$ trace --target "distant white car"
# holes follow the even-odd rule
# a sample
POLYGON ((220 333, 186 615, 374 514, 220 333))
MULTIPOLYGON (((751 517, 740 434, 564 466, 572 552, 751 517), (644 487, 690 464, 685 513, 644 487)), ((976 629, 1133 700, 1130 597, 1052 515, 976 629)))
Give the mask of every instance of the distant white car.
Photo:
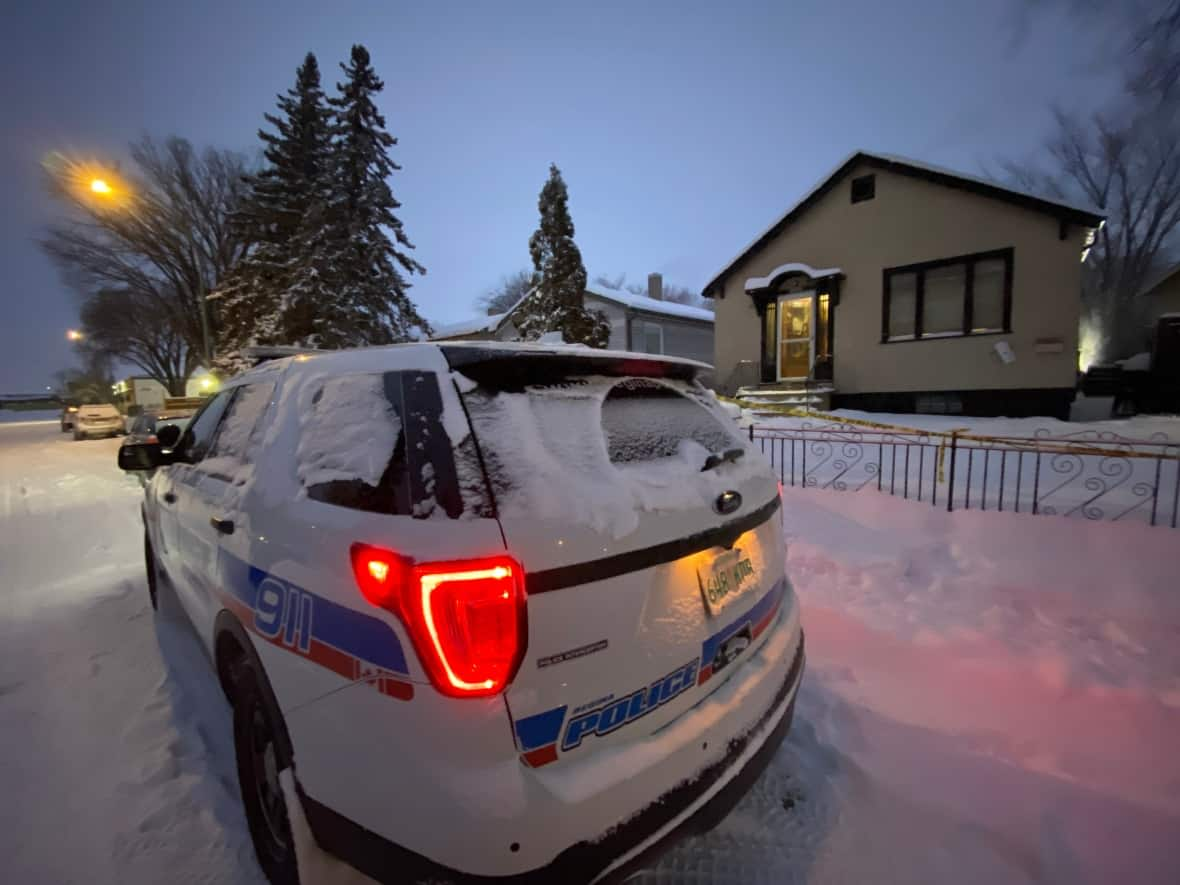
POLYGON ((122 415, 114 405, 106 404, 98 405, 80 405, 77 411, 73 416, 73 434, 75 440, 98 436, 116 436, 124 433, 124 424, 122 415))
POLYGON ((125 470, 153 470, 143 506, 148 586, 153 606, 169 586, 204 641, 233 709, 241 797, 258 857, 272 883, 296 882, 296 859, 280 773, 290 769, 317 843, 381 882, 587 882, 619 879, 675 837, 714 825, 764 770, 789 727, 804 660, 799 608, 784 569, 780 495, 773 472, 695 377, 708 367, 682 359, 558 346, 425 343, 298 356, 266 363, 231 381, 202 407, 183 432, 161 428, 157 441, 122 446, 118 461, 125 470))

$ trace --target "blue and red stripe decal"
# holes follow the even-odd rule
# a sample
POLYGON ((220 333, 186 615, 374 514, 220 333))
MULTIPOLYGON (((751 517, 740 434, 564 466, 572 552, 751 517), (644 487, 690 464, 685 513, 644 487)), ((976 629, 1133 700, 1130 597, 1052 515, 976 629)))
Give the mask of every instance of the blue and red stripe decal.
POLYGON ((332 601, 249 564, 222 550, 225 588, 220 595, 226 608, 234 612, 245 627, 265 641, 325 668, 349 680, 369 683, 387 696, 403 700, 411 700, 414 693, 402 644, 394 630, 383 621, 332 601))
MULTIPOLYGON (((785 594, 786 578, 779 581, 743 615, 710 636, 702 643, 699 670, 695 681, 698 686, 708 681, 713 675, 712 663, 723 643, 747 630, 751 643, 764 633, 773 622, 779 611, 785 594)), ((515 720, 515 731, 521 752, 520 759, 526 766, 535 768, 552 763, 558 759, 558 742, 566 722, 568 706, 564 705, 539 714, 515 720)), ((603 705, 618 703, 619 699, 613 695, 603 705)), ((588 714, 584 712, 574 719, 583 718, 588 714)), ((640 717, 628 717, 628 723, 640 717)), ((690 666, 697 665, 695 659, 690 666)))

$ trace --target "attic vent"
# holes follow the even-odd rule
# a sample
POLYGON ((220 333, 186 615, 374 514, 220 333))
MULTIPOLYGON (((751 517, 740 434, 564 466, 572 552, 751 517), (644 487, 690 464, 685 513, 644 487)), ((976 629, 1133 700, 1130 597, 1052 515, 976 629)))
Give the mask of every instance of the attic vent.
POLYGON ((851 184, 851 203, 856 203, 873 199, 875 196, 875 174, 870 174, 852 179, 851 184))

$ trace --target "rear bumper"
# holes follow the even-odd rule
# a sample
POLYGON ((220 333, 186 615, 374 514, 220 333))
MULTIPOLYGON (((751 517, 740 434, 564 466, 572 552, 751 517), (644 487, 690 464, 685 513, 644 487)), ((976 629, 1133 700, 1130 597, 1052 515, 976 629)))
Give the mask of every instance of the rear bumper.
POLYGON ((520 885, 555 882, 574 883, 619 881, 665 851, 678 839, 713 828, 732 810, 770 763, 790 727, 805 658, 801 635, 794 659, 771 704, 753 725, 730 740, 726 756, 649 803, 625 822, 592 839, 573 844, 545 866, 510 876, 486 876, 469 874, 444 866, 382 837, 327 807, 301 791, 305 814, 319 845, 379 882, 424 881, 454 883, 520 885))

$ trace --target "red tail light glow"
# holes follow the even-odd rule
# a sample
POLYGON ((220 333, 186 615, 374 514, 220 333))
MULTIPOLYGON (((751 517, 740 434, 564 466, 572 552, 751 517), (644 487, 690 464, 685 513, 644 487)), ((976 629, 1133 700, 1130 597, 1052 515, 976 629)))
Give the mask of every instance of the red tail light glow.
POLYGON ((355 543, 351 550, 353 569, 361 594, 372 604, 392 611, 401 618, 434 685, 445 695, 470 697, 491 695, 503 690, 514 675, 525 650, 527 628, 523 569, 509 556, 443 563, 415 563, 388 550, 355 543))

